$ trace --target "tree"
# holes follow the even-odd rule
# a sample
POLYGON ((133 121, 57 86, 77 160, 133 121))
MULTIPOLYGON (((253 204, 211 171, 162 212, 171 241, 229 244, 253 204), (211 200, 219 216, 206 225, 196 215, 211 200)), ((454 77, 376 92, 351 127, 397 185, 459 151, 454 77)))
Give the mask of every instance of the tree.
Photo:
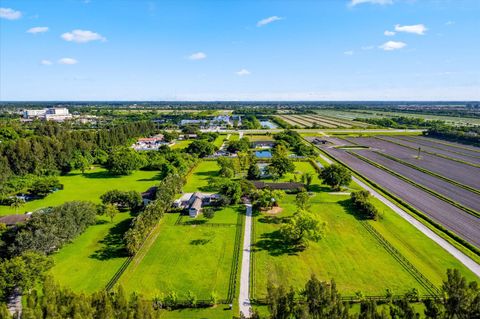
POLYGON ((90 167, 91 164, 86 157, 81 154, 82 153, 77 152, 70 163, 71 169, 78 169, 84 174, 86 170, 90 167))
POLYGON ((363 217, 369 219, 377 220, 379 213, 377 209, 369 200, 370 195, 368 191, 364 190, 359 191, 351 193, 351 200, 354 207, 360 214, 363 217))
POLYGON ((233 159, 232 158, 224 157, 219 157, 217 161, 218 165, 220 166, 220 170, 219 175, 226 178, 233 178, 235 175, 235 164, 233 159))
POLYGON ((51 192, 56 189, 61 189, 63 186, 60 182, 58 178, 52 176, 48 176, 46 177, 41 177, 37 178, 30 188, 30 192, 35 195, 42 197, 46 196, 51 192))
POLYGON ((121 191, 116 189, 114 190, 110 190, 103 194, 100 198, 103 204, 114 204, 117 208, 127 210, 131 210, 135 211, 139 209, 143 204, 142 197, 139 192, 135 191, 121 191))
POLYGON ((202 210, 202 212, 205 218, 210 219, 212 219, 215 215, 215 210, 211 207, 204 207, 202 210))
POLYGON ((279 144, 274 147, 272 156, 271 160, 271 164, 268 166, 268 170, 271 175, 276 175, 277 173, 280 178, 287 173, 291 173, 295 170, 295 166, 291 158, 288 157, 288 149, 283 145, 279 144))
POLYGON ((22 199, 16 196, 14 196, 11 200, 10 208, 14 209, 16 214, 18 213, 18 209, 24 205, 25 205, 25 201, 22 199))
POLYGON ((261 172, 257 164, 255 163, 251 163, 248 169, 247 175, 247 179, 252 180, 257 180, 261 178, 261 172))
POLYGON ((117 150, 110 153, 106 164, 107 168, 112 174, 117 175, 128 175, 132 173, 132 171, 137 170, 144 166, 146 163, 143 157, 134 150, 130 148, 122 148, 117 150))
POLYGON ((229 141, 227 147, 227 151, 231 153, 243 152, 247 152, 250 148, 250 142, 248 138, 244 137, 237 141, 229 141))
POLYGON ((328 185, 334 189, 332 190, 340 190, 342 186, 347 186, 351 181, 351 174, 349 170, 342 166, 337 164, 332 164, 322 169, 319 176, 323 181, 323 183, 328 185))
POLYGON ((308 241, 313 241, 317 242, 322 238, 324 233, 325 223, 322 223, 318 220, 310 213, 303 210, 299 210, 281 227, 280 232, 287 243, 294 246, 299 248, 308 246, 308 241))
POLYGON ((313 176, 314 176, 311 172, 307 172, 301 175, 301 181, 304 185, 305 184, 307 191, 310 189, 311 184, 313 180, 313 176))
POLYGON ((310 197, 308 193, 304 190, 303 190, 299 192, 298 192, 296 196, 295 201, 296 205, 299 210, 303 210, 307 211, 310 209, 310 205, 309 200, 310 202, 310 197))
POLYGON ((216 148, 213 144, 205 140, 195 140, 191 143, 190 143, 186 150, 187 153, 194 154, 201 158, 211 155, 215 152, 216 148))
POLYGON ((105 204, 107 205, 103 205, 101 214, 103 214, 109 218, 111 218, 110 219, 112 223, 114 218, 119 212, 119 211, 116 205, 109 203, 105 204))
POLYGON ((264 188, 266 189, 259 190, 255 196, 254 205, 260 209, 268 210, 277 205, 278 201, 283 198, 285 194, 283 191, 277 190, 272 190, 268 188, 264 188))

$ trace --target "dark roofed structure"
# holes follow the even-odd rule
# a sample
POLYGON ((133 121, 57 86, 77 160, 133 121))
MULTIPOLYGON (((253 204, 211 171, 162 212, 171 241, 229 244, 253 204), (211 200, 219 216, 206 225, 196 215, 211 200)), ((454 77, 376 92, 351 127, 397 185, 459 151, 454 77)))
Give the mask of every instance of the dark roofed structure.
POLYGON ((141 194, 141 195, 143 199, 154 200, 156 199, 156 194, 158 187, 156 186, 152 186, 154 187, 151 187, 147 190, 141 194))
POLYGON ((18 223, 24 222, 28 219, 30 218, 30 214, 17 214, 13 215, 9 215, 1 217, 0 218, 0 223, 2 223, 6 225, 8 227, 16 225, 18 223))
POLYGON ((294 182, 282 182, 276 183, 257 181, 252 182, 257 189, 261 189, 268 188, 274 190, 295 191, 299 191, 305 187, 306 186, 302 183, 294 182))

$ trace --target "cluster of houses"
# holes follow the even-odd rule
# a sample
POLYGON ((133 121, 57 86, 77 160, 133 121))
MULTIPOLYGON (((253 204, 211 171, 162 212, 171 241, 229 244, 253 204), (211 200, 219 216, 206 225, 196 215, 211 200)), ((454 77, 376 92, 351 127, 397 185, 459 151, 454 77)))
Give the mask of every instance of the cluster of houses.
POLYGON ((67 108, 46 108, 42 109, 29 109, 23 111, 23 117, 28 120, 39 119, 46 120, 57 121, 61 122, 72 118, 72 116, 67 108))
POLYGON ((156 136, 145 138, 138 138, 137 142, 132 145, 132 148, 138 151, 154 150, 158 150, 161 146, 165 145, 169 145, 172 143, 166 142, 164 140, 164 136, 165 135, 161 134, 154 135, 156 136))
POLYGON ((209 119, 184 119, 179 122, 180 126, 193 125, 197 125, 201 127, 199 128, 206 129, 215 130, 222 129, 234 126, 234 124, 241 125, 241 115, 220 115, 209 119))

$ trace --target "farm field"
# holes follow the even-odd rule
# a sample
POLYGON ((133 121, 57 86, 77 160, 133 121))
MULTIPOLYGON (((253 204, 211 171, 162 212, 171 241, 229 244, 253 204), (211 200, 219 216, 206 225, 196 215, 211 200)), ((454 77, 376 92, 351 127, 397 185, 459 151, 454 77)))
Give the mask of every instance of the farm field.
POLYGON ((66 245, 57 253, 53 255, 55 265, 50 272, 56 281, 63 286, 68 287, 77 292, 86 292, 91 293, 103 289, 121 266, 127 260, 127 256, 123 241, 123 234, 127 230, 131 220, 131 215, 127 212, 122 212, 115 217, 112 224, 109 219, 102 216, 98 218, 98 223, 90 227, 82 234, 71 243, 66 245))
POLYGON ((410 184, 395 176, 360 159, 343 150, 323 146, 319 147, 331 156, 347 165, 364 176, 405 201, 431 218, 435 221, 443 225, 461 237, 480 248, 480 219, 438 198, 415 186, 410 184))
POLYGON ((315 126, 327 129, 345 128, 346 129, 354 127, 365 127, 369 126, 369 124, 330 117, 314 114, 298 114, 296 115, 282 115, 278 117, 291 125, 297 126, 301 128, 310 128, 315 126))
MULTIPOLYGON (((342 195, 330 192, 329 188, 320 185, 316 177, 312 187, 314 194, 311 199, 311 211, 328 224, 325 237, 317 243, 311 243, 305 251, 299 252, 289 250, 279 243, 278 231, 281 218, 289 216, 295 211, 294 195, 288 195, 279 202, 284 211, 274 215, 259 213, 255 218, 254 231, 255 235, 254 254, 254 292, 255 298, 265 297, 267 283, 269 280, 299 289, 313 273, 323 280, 334 278, 341 293, 345 296, 352 295, 359 290, 368 295, 383 295, 388 288, 400 294, 414 287, 424 294, 426 290, 394 259, 364 227, 351 210, 348 204, 349 195, 342 195)), ((419 270, 437 286, 441 283, 445 267, 460 267, 471 279, 473 275, 440 247, 378 201, 374 200, 374 204, 381 210, 385 218, 378 222, 367 222, 394 246, 419 270)), ((313 166, 306 170, 306 162, 297 162, 298 170, 313 171, 313 166)), ((358 190, 358 186, 352 183, 351 188, 358 190)))
MULTIPOLYGON (((34 211, 41 208, 59 205, 67 201, 82 200, 87 200, 95 202, 100 202, 100 196, 107 191, 112 189, 127 190, 135 190, 141 192, 146 190, 158 182, 158 172, 152 171, 136 171, 127 176, 115 176, 111 175, 104 168, 95 167, 94 169, 87 171, 83 174, 78 171, 74 171, 66 175, 57 177, 64 186, 64 189, 53 193, 42 199, 28 202, 23 206, 18 209, 18 214, 34 211)), ((0 216, 12 214, 15 214, 15 210, 7 206, 0 206, 0 216)))
POLYGON ((396 143, 400 143, 412 147, 416 149, 421 148, 421 150, 426 151, 430 153, 436 153, 447 156, 451 158, 458 159, 462 161, 476 165, 480 165, 480 153, 471 152, 458 149, 452 149, 447 146, 432 142, 420 140, 415 139, 407 137, 398 136, 396 137, 387 137, 396 143))
POLYGON ((480 149, 479 147, 471 146, 454 142, 436 139, 431 137, 427 137, 419 136, 415 139, 424 142, 435 144, 437 147, 438 143, 446 149, 459 150, 466 153, 473 155, 480 155, 480 149))
POLYGON ((367 146, 411 164, 428 170, 436 173, 440 175, 459 182, 460 183, 476 189, 480 189, 480 169, 461 163, 433 155, 424 153, 421 154, 421 159, 417 158, 418 151, 410 148, 401 146, 388 141, 384 136, 382 139, 376 138, 347 138, 347 140, 355 141, 358 144, 367 146))

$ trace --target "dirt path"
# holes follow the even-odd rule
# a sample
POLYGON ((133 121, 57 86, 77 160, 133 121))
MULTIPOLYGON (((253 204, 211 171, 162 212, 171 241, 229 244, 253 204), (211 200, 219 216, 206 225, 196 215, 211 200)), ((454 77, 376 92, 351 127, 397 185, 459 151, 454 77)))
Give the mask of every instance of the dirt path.
POLYGON ((243 248, 241 270, 240 284, 239 301, 239 308, 240 312, 244 314, 247 318, 250 314, 251 305, 249 297, 250 285, 250 255, 251 235, 252 213, 252 204, 246 204, 246 214, 244 235, 243 248))
MULTIPOLYGON (((470 258, 447 241, 435 233, 423 224, 402 209, 367 185, 356 177, 352 177, 353 181, 369 192, 374 196, 411 224, 429 238, 434 241, 458 260, 480 278, 480 265, 470 258)), ((322 154, 318 155, 328 163, 331 164, 334 162, 322 154)))

